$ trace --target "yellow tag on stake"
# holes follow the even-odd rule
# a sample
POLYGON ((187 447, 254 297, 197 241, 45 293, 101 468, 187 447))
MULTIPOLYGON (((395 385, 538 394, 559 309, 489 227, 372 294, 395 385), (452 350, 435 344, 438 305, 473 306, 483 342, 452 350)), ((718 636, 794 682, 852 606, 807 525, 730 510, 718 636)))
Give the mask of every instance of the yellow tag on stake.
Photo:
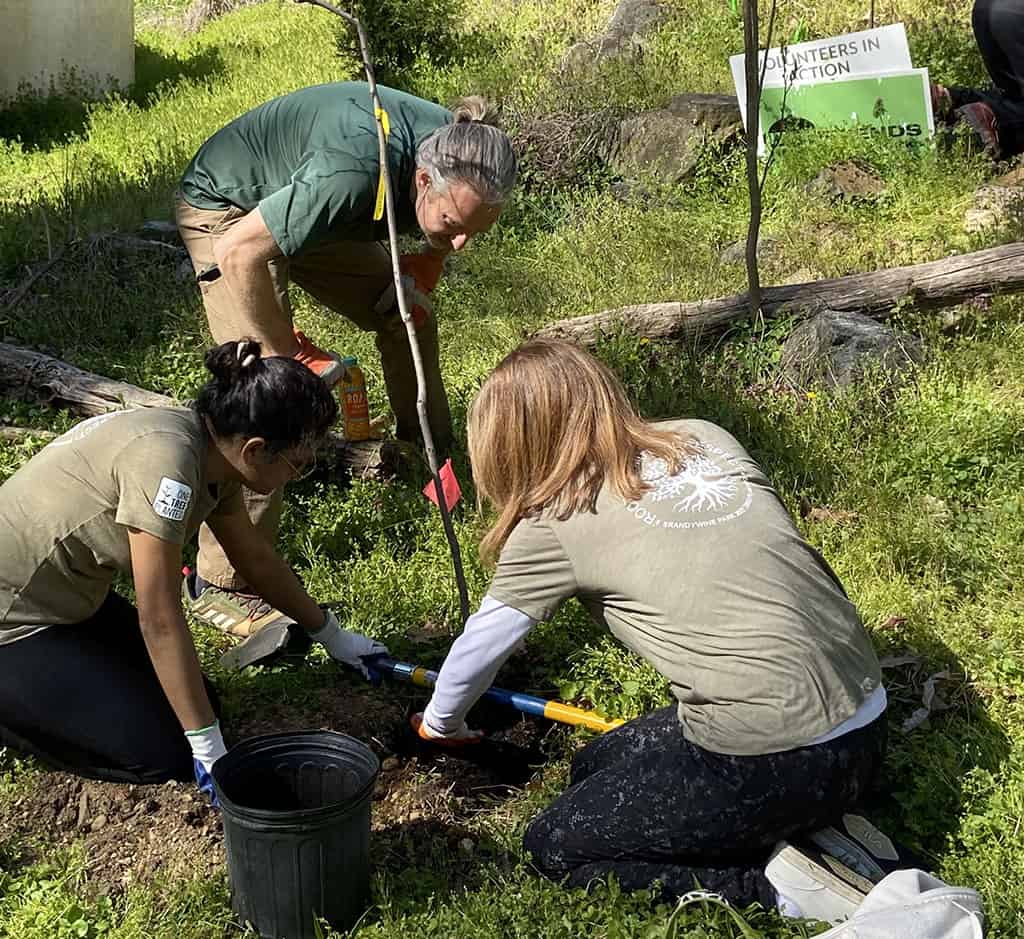
MULTIPOLYGON (((382 163, 380 170, 376 201, 373 217, 373 221, 378 221, 383 217, 385 206, 386 190, 385 167, 382 163)), ((386 142, 390 134, 390 126, 387 112, 382 108, 375 108, 375 116, 382 126, 386 142)))

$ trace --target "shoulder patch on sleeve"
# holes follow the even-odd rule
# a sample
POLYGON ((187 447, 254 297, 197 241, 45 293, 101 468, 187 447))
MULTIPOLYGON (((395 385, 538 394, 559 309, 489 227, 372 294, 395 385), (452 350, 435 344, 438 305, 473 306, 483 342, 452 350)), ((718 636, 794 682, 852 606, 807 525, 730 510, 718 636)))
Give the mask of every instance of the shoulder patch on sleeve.
POLYGON ((159 488, 153 503, 153 508, 157 515, 175 521, 183 521, 191 499, 192 490, 190 486, 167 477, 162 477, 159 488))

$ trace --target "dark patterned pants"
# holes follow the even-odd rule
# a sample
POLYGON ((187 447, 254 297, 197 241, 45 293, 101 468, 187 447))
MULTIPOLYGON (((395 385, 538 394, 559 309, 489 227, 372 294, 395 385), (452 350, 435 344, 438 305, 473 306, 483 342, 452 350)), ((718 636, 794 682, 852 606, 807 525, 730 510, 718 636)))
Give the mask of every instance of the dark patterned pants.
POLYGON ((762 756, 732 756, 712 753, 684 739, 673 705, 633 721, 587 745, 573 761, 569 788, 529 825, 523 844, 544 876, 582 888, 613 873, 624 890, 646 889, 659 881, 669 902, 697 887, 716 892, 739 906, 758 901, 767 908, 775 908, 775 895, 762 872, 772 848, 780 840, 831 823, 866 794, 885 754, 886 716, 828 743, 762 756))

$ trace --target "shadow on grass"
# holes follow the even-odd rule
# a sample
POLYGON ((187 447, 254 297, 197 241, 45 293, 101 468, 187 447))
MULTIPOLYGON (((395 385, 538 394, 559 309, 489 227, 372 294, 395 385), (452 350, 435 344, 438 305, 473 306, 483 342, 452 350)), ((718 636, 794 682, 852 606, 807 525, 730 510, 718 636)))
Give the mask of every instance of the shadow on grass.
POLYGON ((814 494, 828 492, 832 485, 835 469, 828 458, 791 433, 789 428, 768 413, 754 388, 747 388, 739 375, 713 363, 711 342, 652 342, 621 334, 604 339, 594 351, 618 374, 643 417, 653 421, 686 418, 705 420, 721 426, 735 437, 765 471, 777 491, 792 490, 814 494))
MULTIPOLYGON (((20 98, 0 103, 0 137, 11 141, 20 140, 24 150, 46 150, 66 144, 72 137, 81 134, 87 126, 95 95, 89 84, 71 71, 66 72, 48 91, 27 90, 20 98)), ((182 57, 164 52, 143 42, 137 42, 135 50, 135 81, 125 92, 115 91, 111 97, 122 97, 142 108, 148 107, 153 94, 160 86, 216 76, 224 70, 220 54, 214 49, 205 49, 182 57)))
POLYGON ((866 809, 907 846, 933 860, 949 849, 949 840, 960 828, 971 770, 979 769, 995 773, 1011 753, 1011 744, 1004 730, 988 716, 985 703, 966 681, 963 670, 953 652, 937 640, 920 651, 920 662, 886 669, 884 675, 889 698, 889 747, 883 771, 866 809), (927 679, 939 675, 936 685, 939 705, 923 724, 904 731, 905 722, 921 707, 927 679))
POLYGON ((515 865, 519 859, 477 828, 433 819, 424 819, 391 826, 375 831, 371 840, 371 860, 381 883, 392 881, 397 889, 386 890, 390 916, 395 917, 420 913, 428 903, 442 903, 447 898, 485 887, 493 878, 493 864, 508 868, 515 865))
MULTIPOLYGON (((205 346, 198 294, 179 269, 184 255, 170 250, 142 250, 118 239, 88 239, 71 243, 57 263, 33 284, 18 304, 2 309, 0 327, 4 340, 35 348, 90 371, 179 398, 188 397, 202 378, 201 349, 205 346)), ((24 273, 17 269, 9 281, 12 285, 23 281, 24 273)))
POLYGON ((40 853, 36 845, 29 845, 25 841, 11 837, 0 840, 0 877, 4 878, 15 879, 39 860, 40 853))

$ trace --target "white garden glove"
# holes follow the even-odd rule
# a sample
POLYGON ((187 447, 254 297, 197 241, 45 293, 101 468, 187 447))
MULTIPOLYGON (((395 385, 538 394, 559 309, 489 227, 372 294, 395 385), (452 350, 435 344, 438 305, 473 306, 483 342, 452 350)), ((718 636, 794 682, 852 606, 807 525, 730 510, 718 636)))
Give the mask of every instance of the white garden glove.
MULTIPOLYGON (((417 326, 422 324, 433 312, 433 303, 429 294, 419 289, 415 279, 409 275, 402 275, 400 279, 408 308, 413 319, 417 326)), ((383 315, 398 309, 395 286, 393 279, 381 294, 374 307, 376 313, 383 315)))
POLYGON ((213 724, 205 728, 184 732, 192 751, 194 773, 198 789, 209 797, 214 807, 218 804, 211 777, 211 771, 215 762, 228 752, 220 728, 219 721, 215 720, 213 724))
POLYGON ((371 676, 363 658, 389 654, 388 648, 383 644, 363 635, 343 630, 333 612, 327 610, 323 627, 317 631, 310 634, 310 638, 322 644, 333 659, 357 670, 366 680, 371 680, 371 676))

